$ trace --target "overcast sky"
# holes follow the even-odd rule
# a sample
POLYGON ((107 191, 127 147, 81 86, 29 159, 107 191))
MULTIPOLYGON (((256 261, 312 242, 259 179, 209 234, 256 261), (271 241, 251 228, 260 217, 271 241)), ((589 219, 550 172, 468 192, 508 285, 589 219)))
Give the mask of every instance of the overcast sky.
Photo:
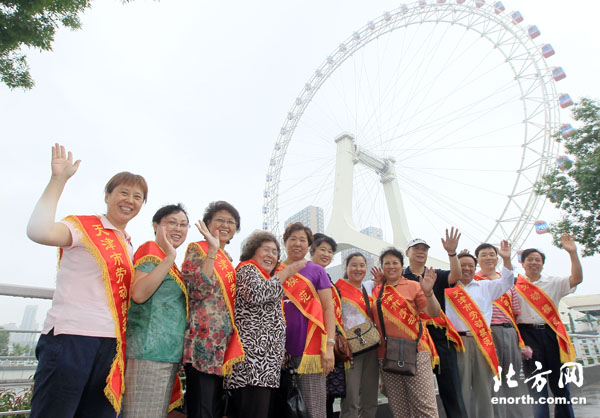
MULTIPOLYGON (((50 148, 58 140, 83 161, 77 174, 69 182, 57 210, 59 218, 71 214, 99 214, 104 212, 103 188, 107 180, 118 171, 126 170, 144 175, 150 186, 148 203, 127 228, 137 246, 152 237, 151 216, 161 205, 182 201, 196 220, 210 201, 221 199, 231 201, 242 214, 242 230, 229 247, 237 261, 241 239, 262 225, 261 206, 266 174, 275 139, 295 98, 315 69, 340 42, 370 21, 402 4, 394 1, 209 1, 188 0, 136 1, 125 4, 115 0, 95 1, 82 17, 82 29, 77 31, 59 30, 52 52, 28 51, 28 58, 36 85, 32 91, 11 91, 0 85, 0 135, 5 152, 2 165, 0 213, 4 220, 5 238, 1 245, 6 267, 1 283, 54 287, 57 251, 30 242, 25 235, 26 222, 50 175, 50 148)), ((540 42, 552 44, 556 51, 554 59, 568 74, 558 88, 576 99, 582 96, 600 98, 600 85, 598 81, 600 28, 597 22, 600 3, 581 0, 505 0, 506 12, 520 10, 527 24, 536 24, 541 31, 540 42)), ((549 257, 546 273, 566 276, 569 272, 567 253, 551 248, 550 236, 533 234, 527 244, 547 250, 549 257)), ((0 323, 20 322, 26 300, 0 297, 0 323)), ((598 256, 584 260, 584 281, 576 294, 600 293, 600 286, 594 274, 600 267, 598 256)), ((550 222, 559 215, 548 209, 543 218, 550 222)), ((187 241, 199 239, 198 231, 191 229, 187 241)), ((437 244, 440 237, 423 237, 437 244)), ((418 225, 411 225, 411 231, 419 231, 418 225)))

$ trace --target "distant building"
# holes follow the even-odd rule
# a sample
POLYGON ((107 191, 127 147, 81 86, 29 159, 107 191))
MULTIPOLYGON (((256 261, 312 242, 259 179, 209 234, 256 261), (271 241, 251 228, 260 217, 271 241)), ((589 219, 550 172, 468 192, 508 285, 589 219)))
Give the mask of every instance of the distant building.
POLYGON ((559 307, 561 318, 566 327, 569 332, 598 334, 600 330, 600 295, 595 294, 589 295, 577 295, 564 297, 561 301, 559 307))
MULTIPOLYGON (((36 318, 38 307, 37 305, 26 305, 21 323, 19 327, 20 330, 36 330, 38 327, 38 323, 36 322, 36 318)), ((24 345, 32 347, 36 342, 39 334, 35 333, 11 333, 11 338, 10 340, 11 344, 17 344, 24 345)))
POLYGON ((313 234, 318 232, 323 233, 324 231, 324 218, 323 209, 319 207, 313 206, 308 206, 290 217, 286 220, 284 224, 284 228, 288 225, 295 222, 300 222, 306 226, 310 228, 313 234))

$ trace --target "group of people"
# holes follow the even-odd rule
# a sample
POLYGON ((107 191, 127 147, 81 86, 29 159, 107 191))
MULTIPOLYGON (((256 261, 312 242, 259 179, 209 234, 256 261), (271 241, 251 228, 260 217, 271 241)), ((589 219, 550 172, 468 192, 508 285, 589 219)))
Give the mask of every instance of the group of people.
MULTIPOLYGON (((393 247, 383 251, 367 279, 367 259, 358 251, 344 259, 344 276, 334 281, 325 271, 338 247, 333 237, 315 233, 298 221, 287 226, 283 236, 284 258, 277 237, 266 231, 254 232, 245 240, 237 267, 225 248, 240 228, 240 213, 226 201, 211 202, 195 226, 203 239, 189 244, 180 270, 175 263, 178 248, 187 240, 190 218, 181 203, 161 207, 152 218, 155 240, 144 243, 134 252, 126 227, 147 199, 148 187, 143 177, 122 171, 109 180, 105 189, 106 214, 101 216, 69 216, 56 223, 57 203, 69 178, 77 171, 79 163, 57 143, 52 150, 52 177, 31 215, 26 234, 35 242, 60 248, 55 294, 36 349, 38 364, 34 379, 31 417, 165 417, 169 411, 185 401, 178 373, 181 363, 185 372, 185 400, 188 417, 278 417, 274 402, 283 370, 293 370, 307 412, 311 418, 333 417, 333 399, 341 397, 341 417, 375 417, 380 389, 386 394, 394 417, 438 417, 433 375, 437 378, 441 398, 447 417, 512 417, 510 408, 491 409, 493 377, 520 372, 522 356, 526 376, 541 368, 551 371, 549 378, 552 395, 570 397, 568 385, 558 385, 561 365, 574 359, 574 350, 555 306, 583 280, 575 242, 565 234, 561 244, 571 257, 571 276, 563 279, 541 276, 545 255, 534 248, 521 253, 525 276, 515 276, 511 260, 511 245, 504 240, 499 247, 483 243, 473 253, 457 251, 461 233, 452 227, 440 241, 448 256, 450 270, 427 268, 428 245, 422 238, 410 241, 405 252, 393 247), (391 339, 416 341, 416 363, 413 372, 400 374, 384 367, 391 339), (378 346, 339 358, 338 352, 349 330, 372 323, 380 333, 378 346), (504 266, 497 272, 499 255, 504 266)), ((556 417, 573 417, 571 405, 556 405, 556 417)), ((548 405, 535 405, 535 417, 549 416, 548 405)), ((535 399, 549 394, 532 389, 535 399)))

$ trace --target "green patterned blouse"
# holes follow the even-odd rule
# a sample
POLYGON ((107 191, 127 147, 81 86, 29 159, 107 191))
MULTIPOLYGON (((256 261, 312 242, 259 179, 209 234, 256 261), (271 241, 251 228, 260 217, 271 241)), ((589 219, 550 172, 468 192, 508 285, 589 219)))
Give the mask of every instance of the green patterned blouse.
MULTIPOLYGON (((186 325, 186 306, 185 295, 173 279, 168 274, 154 293, 146 302, 139 304, 132 301, 129 312, 127 328, 127 357, 162 362, 180 363, 182 358, 184 334, 186 325)), ((148 274, 157 266, 153 263, 146 262, 136 268, 148 274)))

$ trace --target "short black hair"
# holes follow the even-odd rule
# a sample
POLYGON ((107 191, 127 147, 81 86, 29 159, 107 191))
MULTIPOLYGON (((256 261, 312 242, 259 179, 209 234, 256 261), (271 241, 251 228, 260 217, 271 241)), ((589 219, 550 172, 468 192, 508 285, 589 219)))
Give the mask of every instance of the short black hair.
POLYGON ((203 217, 203 221, 207 226, 218 211, 224 210, 230 213, 234 219, 236 224, 236 231, 239 232, 241 227, 240 221, 240 217, 239 213, 235 207, 229 203, 225 201, 214 201, 209 204, 205 210, 203 217))
MULTIPOLYGON (((477 266, 477 261, 476 257, 469 253, 465 253, 467 252, 463 253, 459 253, 458 256, 459 261, 462 258, 469 257, 473 259, 475 263, 475 266, 477 266)), ((491 248, 489 247, 484 247, 487 248, 491 248)), ((492 245, 491 247, 493 247, 492 245)))
POLYGON ((379 261, 382 266, 384 257, 388 255, 392 255, 400 259, 402 266, 404 266, 404 258, 402 252, 397 249, 394 247, 389 247, 382 252, 379 257, 379 261))
POLYGON ((312 236, 314 240, 311 246, 310 250, 311 256, 317 248, 324 242, 328 244, 329 244, 333 251, 335 253, 337 249, 337 245, 336 241, 332 238, 322 233, 317 233, 312 236))
POLYGON ((533 253, 539 253, 542 258, 542 263, 545 264, 545 261, 546 257, 544 253, 537 249, 531 248, 524 250, 521 254, 521 262, 524 263, 525 259, 530 255, 533 253))
POLYGON ((159 224, 163 218, 172 214, 182 212, 184 213, 189 223, 189 217, 185 209, 181 203, 173 204, 164 206, 157 210, 152 219, 152 222, 159 224))
POLYGON ((496 255, 498 255, 498 249, 494 245, 487 243, 481 243, 475 250, 475 257, 478 257, 481 250, 488 249, 493 249, 496 255))

